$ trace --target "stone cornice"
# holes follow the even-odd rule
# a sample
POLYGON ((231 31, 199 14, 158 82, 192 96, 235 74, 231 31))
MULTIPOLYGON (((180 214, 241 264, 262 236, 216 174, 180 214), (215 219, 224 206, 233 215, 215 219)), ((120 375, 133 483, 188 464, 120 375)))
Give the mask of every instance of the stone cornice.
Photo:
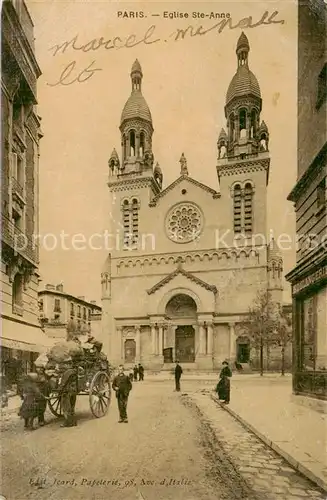
POLYGON ((186 271, 179 265, 176 270, 169 274, 150 289, 146 291, 150 295, 154 293, 158 290, 163 286, 168 283, 174 278, 180 274, 184 276, 195 283, 209 291, 213 292, 215 295, 217 292, 216 286, 208 284, 199 278, 190 273, 186 271))
POLYGON ((262 171, 262 170, 267 172, 267 178, 268 178, 270 162, 270 158, 261 158, 263 159, 258 158, 257 160, 253 160, 240 162, 227 162, 226 164, 217 166, 217 169, 219 176, 225 175, 229 176, 258 171, 262 171))
POLYGON ((182 175, 179 177, 162 191, 156 195, 150 203, 149 206, 152 207, 156 206, 158 200, 173 189, 184 180, 185 180, 197 186, 211 194, 213 198, 220 198, 220 193, 219 193, 213 189, 203 184, 198 181, 187 175, 182 175))
POLYGON ((112 259, 114 265, 114 262, 117 267, 134 267, 139 263, 140 267, 146 263, 152 266, 164 264, 166 265, 173 264, 177 265, 180 261, 185 262, 188 258, 192 263, 197 260, 201 262, 206 260, 211 261, 216 257, 218 261, 224 257, 228 259, 239 259, 243 254, 246 258, 250 258, 251 256, 258 257, 259 253, 258 249, 254 246, 245 246, 243 247, 232 247, 224 249, 210 250, 196 250, 182 253, 180 252, 172 253, 136 256, 117 257, 112 259))
POLYGON ((112 192, 129 190, 133 188, 151 187, 156 194, 160 192, 160 189, 157 183, 153 177, 137 177, 120 179, 110 182, 109 180, 107 184, 112 192))
POLYGON ((313 181, 319 174, 325 165, 327 153, 327 141, 321 149, 317 155, 314 160, 304 173, 300 179, 299 179, 289 195, 288 195, 287 199, 295 203, 299 198, 303 192, 313 181))

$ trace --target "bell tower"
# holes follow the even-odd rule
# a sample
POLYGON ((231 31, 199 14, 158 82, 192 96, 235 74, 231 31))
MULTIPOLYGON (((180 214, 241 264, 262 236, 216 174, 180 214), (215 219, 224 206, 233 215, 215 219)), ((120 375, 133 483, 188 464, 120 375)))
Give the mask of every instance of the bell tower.
POLYGON ((260 87, 257 78, 250 69, 249 62, 250 45, 247 37, 243 31, 238 40, 236 50, 237 68, 228 88, 226 96, 225 113, 227 125, 227 132, 223 128, 219 135, 217 143, 218 152, 217 169, 221 195, 230 200, 229 204, 230 208, 228 221, 229 227, 234 236, 250 237, 257 232, 266 236, 266 202, 270 160, 268 147, 269 137, 268 129, 265 123, 261 122, 262 100, 260 87))
POLYGON ((131 93, 124 106, 121 116, 119 129, 121 137, 121 158, 114 147, 108 162, 109 170, 109 177, 108 184, 110 196, 110 208, 109 231, 111 235, 115 235, 116 241, 115 248, 112 253, 118 255, 122 253, 127 249, 131 251, 138 249, 139 236, 142 232, 142 225, 144 225, 145 213, 153 197, 159 193, 162 188, 163 176, 159 164, 154 165, 154 156, 152 150, 153 122, 150 110, 142 93, 143 71, 137 58, 132 66, 130 75, 131 81, 131 93))

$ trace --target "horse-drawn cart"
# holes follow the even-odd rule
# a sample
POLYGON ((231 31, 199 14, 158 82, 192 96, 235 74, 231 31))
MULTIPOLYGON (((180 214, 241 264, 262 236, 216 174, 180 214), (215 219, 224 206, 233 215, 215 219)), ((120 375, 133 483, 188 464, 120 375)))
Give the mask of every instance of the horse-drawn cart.
MULTIPOLYGON (((111 369, 108 360, 98 355, 90 357, 86 357, 75 362, 74 367, 77 377, 77 382, 78 396, 88 396, 90 409, 94 417, 99 418, 107 414, 111 400, 111 369)), ((51 387, 51 391, 48 400, 48 406, 53 415, 60 418, 62 415, 61 400, 62 396, 61 381, 64 371, 50 374, 49 380, 51 387)))

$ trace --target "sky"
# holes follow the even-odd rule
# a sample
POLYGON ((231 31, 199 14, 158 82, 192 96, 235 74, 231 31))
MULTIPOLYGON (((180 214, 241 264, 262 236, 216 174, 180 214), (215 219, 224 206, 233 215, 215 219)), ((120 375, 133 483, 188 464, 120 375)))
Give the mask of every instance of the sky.
MULTIPOLYGON (((216 189, 218 185, 216 170, 217 140, 221 128, 226 126, 224 110, 226 92, 237 66, 235 47, 242 29, 216 28, 203 35, 174 40, 173 32, 191 25, 207 30, 220 20, 207 17, 194 19, 191 13, 229 13, 234 27, 244 18, 252 15, 252 24, 258 23, 264 13, 278 11, 275 20, 284 20, 283 24, 273 24, 244 29, 250 43, 249 65, 259 81, 263 102, 261 117, 269 127, 271 164, 268 192, 268 228, 275 236, 285 233, 295 239, 295 218, 292 204, 286 199, 296 180, 297 91, 296 87, 297 35, 296 2, 287 1, 211 2, 140 2, 128 3, 105 1, 26 0, 35 28, 36 57, 43 74, 38 81, 38 113, 42 118, 42 138, 40 150, 40 230, 41 238, 40 269, 42 284, 63 282, 66 292, 101 301, 100 275, 107 250, 73 250, 69 242, 74 234, 92 235, 109 227, 110 205, 108 186, 108 160, 114 147, 120 152, 120 114, 131 90, 130 69, 136 57, 141 62, 143 73, 142 91, 151 110, 154 125, 153 152, 163 171, 165 187, 179 176, 181 152, 185 152, 190 176, 216 189), (135 46, 116 49, 81 50, 90 40, 103 38, 103 42, 118 36, 124 41, 134 33, 137 41, 143 40, 151 25, 155 26, 146 41, 135 46), (55 46, 75 38, 76 51, 70 47, 55 54, 55 46), (164 11, 172 13, 188 13, 190 18, 164 18, 164 11), (130 18, 117 13, 124 12, 143 12, 146 17, 130 18), (64 248, 59 244, 62 233, 68 234, 64 248), (60 83, 60 77, 69 64, 70 71, 60 83), (93 73, 82 71, 88 68, 98 70, 93 73)), ((285 274, 295 265, 295 246, 283 253, 285 274)), ((290 287, 285 284, 284 300, 290 301, 290 287)))

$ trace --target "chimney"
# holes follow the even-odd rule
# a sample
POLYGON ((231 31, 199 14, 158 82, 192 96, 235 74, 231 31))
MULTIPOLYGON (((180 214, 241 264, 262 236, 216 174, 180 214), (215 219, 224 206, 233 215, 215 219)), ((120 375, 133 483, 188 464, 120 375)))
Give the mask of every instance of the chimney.
POLYGON ((45 288, 47 289, 45 290, 55 290, 55 286, 51 284, 46 284, 45 288))
POLYGON ((84 301, 85 301, 85 296, 77 296, 77 299, 84 301))
POLYGON ((64 291, 63 287, 63 283, 59 283, 61 284, 56 285, 56 290, 60 292, 63 292, 64 291))
POLYGON ((96 305, 96 300, 92 300, 91 299, 90 304, 95 305, 96 305))

